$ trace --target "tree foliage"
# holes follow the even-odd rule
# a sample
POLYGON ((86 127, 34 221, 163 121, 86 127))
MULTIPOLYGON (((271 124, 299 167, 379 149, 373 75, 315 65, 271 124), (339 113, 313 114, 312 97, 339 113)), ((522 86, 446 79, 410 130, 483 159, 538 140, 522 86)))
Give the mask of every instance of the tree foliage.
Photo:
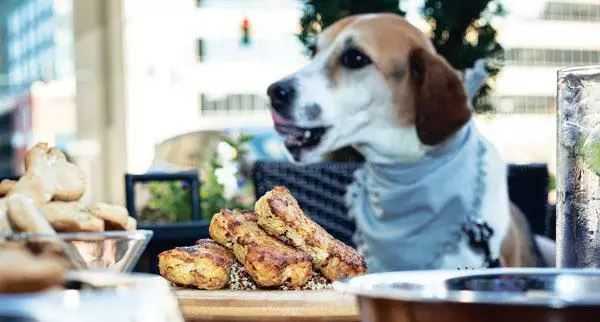
POLYGON ((425 0, 421 13, 431 27, 430 37, 438 53, 444 57, 456 70, 464 70, 473 66, 476 60, 483 58, 487 61, 487 69, 491 77, 474 98, 474 107, 476 112, 488 112, 493 108, 488 100, 491 88, 489 84, 500 71, 504 60, 504 49, 496 40, 497 33, 491 22, 493 17, 501 16, 505 14, 504 6, 497 0, 425 0))
POLYGON ((391 12, 404 16, 406 13, 399 9, 399 0, 307 0, 303 0, 304 8, 303 15, 300 20, 301 30, 299 38, 307 48, 312 44, 316 35, 322 30, 339 20, 350 15, 362 13, 391 12))

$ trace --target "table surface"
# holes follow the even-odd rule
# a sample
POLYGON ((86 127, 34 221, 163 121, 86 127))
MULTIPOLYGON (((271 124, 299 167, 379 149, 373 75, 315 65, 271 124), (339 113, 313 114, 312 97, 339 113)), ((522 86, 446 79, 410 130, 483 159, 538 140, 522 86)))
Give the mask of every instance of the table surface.
POLYGON ((358 308, 354 297, 340 294, 332 290, 304 291, 270 291, 266 290, 246 291, 223 290, 211 291, 175 288, 174 292, 178 299, 182 310, 187 321, 283 321, 287 322, 296 321, 345 321, 359 322, 358 308))

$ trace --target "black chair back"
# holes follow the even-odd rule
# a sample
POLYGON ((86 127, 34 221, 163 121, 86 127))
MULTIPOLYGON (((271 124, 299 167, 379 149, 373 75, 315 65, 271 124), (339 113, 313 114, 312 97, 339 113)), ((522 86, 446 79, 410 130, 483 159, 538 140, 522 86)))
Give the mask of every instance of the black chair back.
MULTIPOLYGON (((253 171, 253 179, 257 198, 278 185, 287 187, 297 200, 304 212, 334 236, 347 244, 352 245, 352 235, 355 229, 354 222, 347 217, 347 210, 344 200, 347 187, 353 180, 353 174, 361 165, 360 163, 338 162, 326 162, 307 165, 299 165, 288 162, 272 161, 259 161, 254 164, 253 171)), ((538 234, 546 234, 547 197, 548 189, 548 171, 546 166, 542 164, 517 165, 511 164, 508 170, 509 197, 527 216, 531 224, 532 231, 538 234)))
POLYGON ((184 181, 188 183, 191 196, 191 221, 187 222, 167 223, 160 223, 156 224, 139 222, 138 229, 145 229, 154 231, 154 235, 140 259, 138 264, 134 270, 138 272, 142 272, 158 274, 158 255, 160 252, 180 246, 191 246, 199 239, 204 238, 208 238, 208 230, 209 222, 200 218, 200 184, 198 172, 192 171, 190 172, 162 173, 136 174, 126 174, 125 179, 126 201, 127 208, 131 216, 136 217, 138 216, 135 206, 135 186, 137 183, 179 181, 184 181))
POLYGON ((275 186, 286 186, 297 200, 305 213, 334 236, 346 244, 352 245, 352 235, 355 230, 354 222, 348 218, 344 198, 347 187, 353 180, 353 173, 360 167, 360 163, 329 162, 306 165, 302 166, 287 162, 258 161, 253 168, 253 175, 256 197, 260 197, 275 186))

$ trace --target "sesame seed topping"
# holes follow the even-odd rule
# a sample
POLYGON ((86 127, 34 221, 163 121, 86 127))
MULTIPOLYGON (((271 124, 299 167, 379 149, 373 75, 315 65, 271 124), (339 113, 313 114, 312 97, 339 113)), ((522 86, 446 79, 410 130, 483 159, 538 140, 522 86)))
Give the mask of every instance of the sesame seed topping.
MULTIPOLYGON (((259 288, 239 262, 235 261, 231 267, 230 276, 229 288, 233 290, 255 290, 259 288)), ((331 289, 332 285, 327 279, 317 272, 313 272, 311 277, 305 285, 299 287, 281 286, 276 289, 281 290, 314 290, 331 289)))

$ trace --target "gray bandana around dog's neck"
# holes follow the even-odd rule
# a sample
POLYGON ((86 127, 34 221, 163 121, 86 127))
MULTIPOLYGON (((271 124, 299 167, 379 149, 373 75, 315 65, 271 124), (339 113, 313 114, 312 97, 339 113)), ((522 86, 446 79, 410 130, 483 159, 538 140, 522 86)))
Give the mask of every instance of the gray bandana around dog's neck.
POLYGON ((355 173, 355 181, 349 186, 346 198, 350 216, 354 219, 357 227, 355 241, 360 252, 365 256, 370 272, 390 271, 439 268, 443 254, 453 253, 461 237, 461 227, 468 216, 477 215, 482 192, 483 168, 483 157, 485 146, 477 134, 473 124, 469 122, 454 137, 415 163, 386 165, 368 163, 355 173))

